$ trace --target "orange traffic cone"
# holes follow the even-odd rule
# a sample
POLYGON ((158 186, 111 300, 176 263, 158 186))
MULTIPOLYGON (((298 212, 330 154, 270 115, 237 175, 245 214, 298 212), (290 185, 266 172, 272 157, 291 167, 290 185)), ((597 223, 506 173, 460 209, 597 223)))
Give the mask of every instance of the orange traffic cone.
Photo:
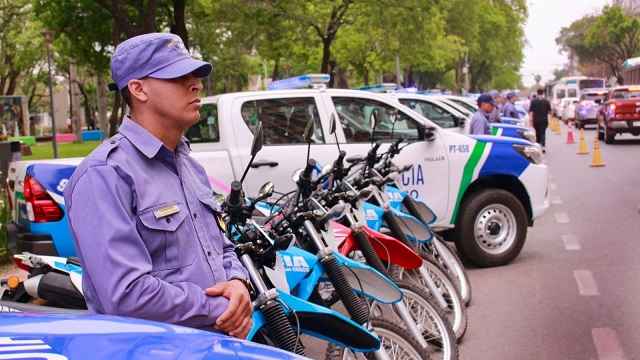
POLYGON ((586 146, 586 144, 584 136, 584 128, 581 128, 580 137, 579 149, 577 152, 577 154, 589 154, 589 152, 586 146))
POLYGON ((575 141, 573 137, 572 128, 572 122, 573 121, 569 120, 568 127, 567 138, 566 142, 567 144, 571 144, 575 143, 575 141))
POLYGON ((594 146, 594 151, 593 162, 588 165, 591 167, 596 167, 605 166, 605 162, 602 162, 601 157, 599 145, 599 141, 596 135, 594 146))

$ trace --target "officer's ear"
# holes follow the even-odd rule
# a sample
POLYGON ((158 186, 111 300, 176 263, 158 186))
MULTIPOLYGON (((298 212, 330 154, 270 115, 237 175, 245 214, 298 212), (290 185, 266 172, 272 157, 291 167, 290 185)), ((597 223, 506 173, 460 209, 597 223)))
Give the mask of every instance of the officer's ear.
POLYGON ((144 84, 144 80, 138 79, 131 79, 128 84, 128 88, 131 96, 131 100, 135 100, 141 102, 147 102, 148 98, 144 84))

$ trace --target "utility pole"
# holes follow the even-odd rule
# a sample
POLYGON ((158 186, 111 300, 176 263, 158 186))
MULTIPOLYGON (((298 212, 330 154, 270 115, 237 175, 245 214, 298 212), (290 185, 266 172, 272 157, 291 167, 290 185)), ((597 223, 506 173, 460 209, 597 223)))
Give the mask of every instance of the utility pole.
POLYGON ((81 143, 82 141, 82 123, 80 113, 81 113, 79 84, 78 86, 77 73, 76 62, 74 58, 71 58, 69 63, 70 69, 70 75, 69 79, 71 94, 71 113, 70 115, 72 123, 72 131, 74 135, 74 142, 81 143))

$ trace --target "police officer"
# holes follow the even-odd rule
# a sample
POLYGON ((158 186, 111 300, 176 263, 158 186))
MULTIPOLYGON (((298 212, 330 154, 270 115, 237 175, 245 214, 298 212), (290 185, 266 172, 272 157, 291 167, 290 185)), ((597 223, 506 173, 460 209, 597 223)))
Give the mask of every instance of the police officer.
POLYGON ((125 116, 118 134, 103 143, 80 164, 64 189, 64 195, 72 237, 83 269, 83 288, 88 308, 95 313, 122 315, 181 325, 228 334, 238 338, 246 338, 251 326, 252 309, 246 272, 234 252, 234 246, 224 235, 220 209, 215 202, 204 168, 190 156, 189 144, 182 133, 199 121, 201 79, 212 72, 212 64, 193 59, 179 37, 172 34, 154 33, 134 37, 118 45, 111 60, 112 77, 115 82, 109 89, 119 90, 131 109, 130 115, 125 116))
POLYGON ((506 97, 507 101, 504 106, 503 113, 503 117, 515 118, 517 119, 521 117, 515 107, 515 101, 517 100, 517 96, 515 92, 512 91, 507 93, 506 97))
POLYGON ((490 124, 491 123, 502 123, 501 118, 500 120, 502 104, 505 98, 502 98, 500 93, 496 90, 493 90, 488 93, 492 96, 492 97, 494 101, 494 109, 491 113, 489 117, 490 124))
POLYGON ((493 97, 489 94, 483 94, 478 97, 477 103, 479 108, 474 114, 471 120, 470 130, 470 134, 480 135, 484 134, 487 135, 491 135, 491 131, 489 121, 489 117, 491 113, 494 109, 494 102, 493 97))

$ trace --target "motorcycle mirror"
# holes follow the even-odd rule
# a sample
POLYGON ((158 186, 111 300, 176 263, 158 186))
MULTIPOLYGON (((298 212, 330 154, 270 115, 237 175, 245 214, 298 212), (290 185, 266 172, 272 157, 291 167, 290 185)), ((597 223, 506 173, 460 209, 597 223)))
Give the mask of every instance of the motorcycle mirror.
POLYGON ((330 164, 326 164, 322 169, 319 177, 322 178, 326 177, 326 176, 330 175, 333 170, 333 166, 330 164))
POLYGON ((274 188, 274 183, 270 181, 268 181, 261 187, 258 193, 259 198, 265 197, 269 197, 273 194, 274 188))
POLYGON ((305 142, 311 141, 310 140, 313 134, 313 131, 312 131, 314 123, 314 117, 311 111, 309 109, 307 112, 307 121, 303 136, 305 142))
POLYGON ((223 194, 219 194, 219 193, 214 195, 214 201, 220 206, 222 206, 224 203, 226 198, 223 194))
POLYGON ((377 114, 378 110, 377 109, 373 109, 371 112, 369 119, 369 123, 371 130, 374 130, 377 124, 377 114))
POLYGON ((390 115, 389 116, 389 120, 393 125, 397 121, 398 113, 398 109, 393 109, 390 115))
POLYGON ((259 121, 256 127, 252 143, 251 150, 251 158, 240 180, 242 184, 246 176, 250 167, 254 160, 257 153, 261 150, 263 143, 263 128, 262 123, 263 122, 259 121))
POLYGON ((296 183, 298 182, 301 174, 304 170, 305 169, 298 169, 294 171, 292 175, 292 180, 296 183))
POLYGON ((253 156, 257 154, 261 149, 263 144, 263 128, 261 120, 257 125, 256 128, 255 133, 252 144, 251 151, 251 155, 253 156))
POLYGON ((334 134, 336 130, 336 121, 335 114, 332 113, 330 120, 330 134, 334 134))

